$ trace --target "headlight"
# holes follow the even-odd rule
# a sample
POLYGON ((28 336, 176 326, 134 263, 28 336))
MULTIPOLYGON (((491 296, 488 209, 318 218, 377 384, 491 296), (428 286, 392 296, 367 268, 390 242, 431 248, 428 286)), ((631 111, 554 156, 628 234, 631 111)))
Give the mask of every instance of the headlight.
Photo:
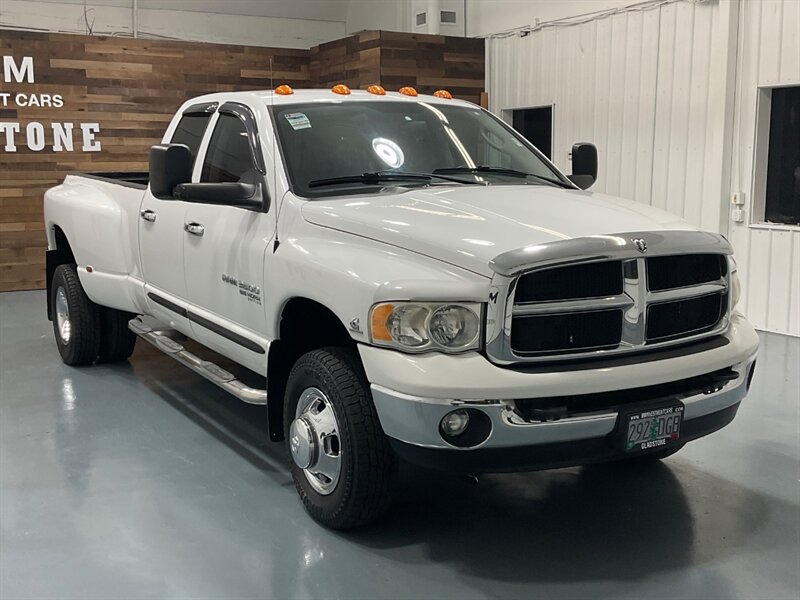
POLYGON ((741 284, 738 275, 737 265, 733 259, 731 259, 730 283, 731 303, 731 311, 735 308, 739 301, 741 294, 741 284))
POLYGON ((481 305, 477 303, 436 303, 414 302, 394 302, 377 304, 372 308, 370 318, 370 336, 374 344, 415 352, 430 350, 439 350, 447 352, 458 352, 480 348, 481 328, 480 321, 481 305))
POLYGON ((469 344, 477 338, 480 327, 477 314, 468 308, 457 305, 446 305, 438 308, 432 313, 429 325, 429 329, 431 336, 435 342, 442 346, 450 348, 459 348, 469 344))

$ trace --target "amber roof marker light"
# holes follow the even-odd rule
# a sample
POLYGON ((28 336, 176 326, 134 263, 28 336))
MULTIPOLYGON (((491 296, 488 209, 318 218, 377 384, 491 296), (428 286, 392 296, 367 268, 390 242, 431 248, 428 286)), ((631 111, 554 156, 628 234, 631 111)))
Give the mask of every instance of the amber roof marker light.
POLYGON ((344 84, 335 84, 331 89, 332 92, 337 94, 344 95, 350 95, 351 91, 349 87, 344 84))
POLYGON ((408 96, 412 97, 416 97, 418 94, 415 88, 407 86, 405 87, 400 88, 399 93, 408 96))
POLYGON ((451 100, 453 98, 452 94, 449 91, 441 89, 440 90, 436 90, 432 95, 439 98, 451 100))
POLYGON ((294 92, 292 88, 289 85, 283 84, 275 88, 275 94, 280 95, 292 95, 294 92))
POLYGON ((376 84, 372 84, 374 85, 370 85, 367 89, 367 92, 376 95, 384 96, 386 92, 385 93, 385 89, 381 86, 376 84))

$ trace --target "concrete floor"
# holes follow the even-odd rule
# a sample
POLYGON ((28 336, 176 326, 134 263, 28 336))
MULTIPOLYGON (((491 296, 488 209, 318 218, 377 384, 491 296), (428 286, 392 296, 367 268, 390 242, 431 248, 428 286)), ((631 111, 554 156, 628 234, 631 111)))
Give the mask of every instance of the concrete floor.
POLYGON ((578 597, 797 598, 800 593, 800 368, 800 340, 765 333, 753 390, 732 426, 692 444, 663 464, 644 469, 618 465, 482 478, 478 485, 408 467, 403 474, 403 491, 388 519, 368 530, 345 534, 326 531, 306 516, 296 496, 280 448, 266 441, 263 410, 242 404, 141 343, 129 364, 76 369, 62 365, 55 347, 41 292, 0 294, 0 599, 31 598, 487 598, 578 597))

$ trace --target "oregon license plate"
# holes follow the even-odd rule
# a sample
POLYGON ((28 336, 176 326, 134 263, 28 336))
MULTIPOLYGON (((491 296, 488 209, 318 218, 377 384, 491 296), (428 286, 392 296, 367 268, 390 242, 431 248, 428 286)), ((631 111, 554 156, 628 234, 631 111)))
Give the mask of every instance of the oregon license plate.
POLYGON ((661 407, 626 414, 624 418, 621 430, 624 437, 623 441, 625 450, 629 452, 643 451, 671 445, 679 440, 684 408, 683 404, 661 407))

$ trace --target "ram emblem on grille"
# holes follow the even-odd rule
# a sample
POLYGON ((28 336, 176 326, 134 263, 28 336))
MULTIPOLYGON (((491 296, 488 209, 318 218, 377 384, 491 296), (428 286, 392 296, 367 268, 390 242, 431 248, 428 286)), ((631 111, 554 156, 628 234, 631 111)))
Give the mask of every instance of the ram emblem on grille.
POLYGON ((634 246, 639 252, 644 253, 647 251, 647 244, 645 240, 641 238, 636 238, 631 240, 634 246))

